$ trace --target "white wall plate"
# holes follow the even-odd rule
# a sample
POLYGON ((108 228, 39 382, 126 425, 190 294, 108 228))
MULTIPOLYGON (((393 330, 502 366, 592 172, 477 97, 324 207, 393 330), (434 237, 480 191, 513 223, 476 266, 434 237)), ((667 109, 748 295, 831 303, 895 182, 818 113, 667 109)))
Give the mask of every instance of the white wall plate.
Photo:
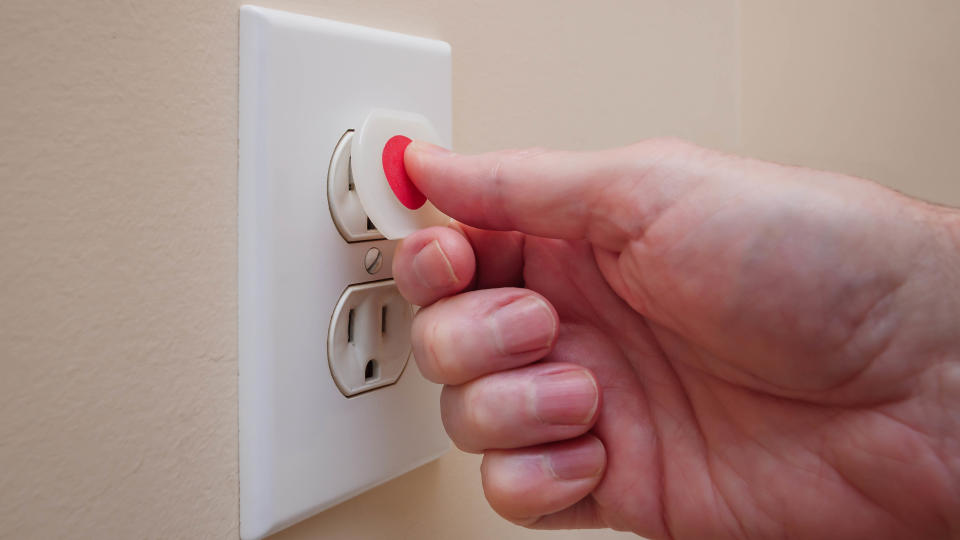
POLYGON ((241 538, 261 538, 431 460, 450 448, 439 418, 439 387, 424 380, 411 359, 397 383, 346 398, 333 381, 328 364, 326 347, 331 315, 346 285, 389 279, 394 242, 383 240, 347 244, 335 228, 328 209, 326 177, 332 153, 342 134, 357 127, 373 107, 409 111, 426 116, 438 131, 443 145, 450 146, 451 128, 450 50, 447 43, 245 5, 240 12, 239 234, 239 374, 241 538), (364 269, 364 254, 371 247, 382 249, 385 259, 373 276, 364 269))

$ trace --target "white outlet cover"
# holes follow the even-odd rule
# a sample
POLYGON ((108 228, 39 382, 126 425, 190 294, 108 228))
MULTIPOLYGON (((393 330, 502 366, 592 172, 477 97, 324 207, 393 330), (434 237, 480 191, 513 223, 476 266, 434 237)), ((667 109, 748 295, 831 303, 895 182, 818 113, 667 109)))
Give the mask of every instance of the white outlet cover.
POLYGON ((428 117, 446 147, 451 143, 451 75, 448 43, 246 5, 240 11, 239 204, 239 338, 240 534, 244 540, 264 537, 434 459, 450 448, 439 415, 439 387, 424 380, 412 359, 396 384, 347 398, 334 384, 327 361, 326 338, 333 310, 346 285, 390 278, 394 242, 386 240, 348 244, 340 236, 329 214, 326 187, 327 170, 334 147, 347 129, 355 129, 374 107, 408 111, 428 117), (375 246, 384 251, 384 263, 376 275, 367 274, 362 261, 367 250, 375 246))
POLYGON ((386 177, 384 169, 384 147, 392 137, 399 135, 436 144, 442 144, 438 135, 429 120, 418 114, 402 111, 375 109, 370 112, 352 139, 351 165, 356 192, 368 217, 387 239, 401 239, 418 230, 431 226, 442 226, 449 222, 449 217, 440 212, 428 199, 420 208, 413 209, 406 207, 395 194, 386 177))

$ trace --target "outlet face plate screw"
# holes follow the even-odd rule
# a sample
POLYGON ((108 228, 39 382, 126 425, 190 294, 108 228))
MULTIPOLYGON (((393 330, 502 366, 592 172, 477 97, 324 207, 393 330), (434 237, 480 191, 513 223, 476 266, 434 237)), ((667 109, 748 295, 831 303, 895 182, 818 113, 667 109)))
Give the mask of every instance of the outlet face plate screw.
POLYGON ((383 258, 381 250, 375 247, 371 247, 364 255, 363 264, 366 271, 370 274, 376 274, 381 269, 383 262, 383 258))

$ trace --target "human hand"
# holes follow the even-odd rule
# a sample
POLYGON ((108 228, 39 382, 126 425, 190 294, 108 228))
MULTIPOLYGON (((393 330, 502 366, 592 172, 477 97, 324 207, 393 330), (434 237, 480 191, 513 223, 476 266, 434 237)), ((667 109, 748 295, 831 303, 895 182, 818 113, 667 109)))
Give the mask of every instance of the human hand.
POLYGON ((416 141, 404 156, 410 177, 437 207, 460 222, 420 231, 401 242, 394 259, 394 275, 405 298, 422 307, 412 327, 415 358, 424 377, 442 384, 442 416, 449 435, 461 450, 484 453, 481 475, 486 498, 498 513, 517 524, 538 528, 614 527, 652 538, 757 537, 956 537, 960 532, 960 223, 957 212, 916 201, 864 180, 728 156, 675 141, 655 141, 594 153, 530 151, 461 156, 416 141))

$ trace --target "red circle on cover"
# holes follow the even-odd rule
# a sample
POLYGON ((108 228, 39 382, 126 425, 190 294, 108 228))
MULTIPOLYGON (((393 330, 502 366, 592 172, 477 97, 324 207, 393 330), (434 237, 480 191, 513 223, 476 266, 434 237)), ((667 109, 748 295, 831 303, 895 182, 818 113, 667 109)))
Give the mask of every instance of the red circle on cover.
POLYGON ((384 146, 382 154, 382 165, 388 183, 398 200, 408 209, 415 210, 423 206, 427 200, 425 195, 412 183, 406 171, 404 163, 404 153, 408 145, 412 142, 410 138, 402 135, 397 135, 390 138, 384 146))

